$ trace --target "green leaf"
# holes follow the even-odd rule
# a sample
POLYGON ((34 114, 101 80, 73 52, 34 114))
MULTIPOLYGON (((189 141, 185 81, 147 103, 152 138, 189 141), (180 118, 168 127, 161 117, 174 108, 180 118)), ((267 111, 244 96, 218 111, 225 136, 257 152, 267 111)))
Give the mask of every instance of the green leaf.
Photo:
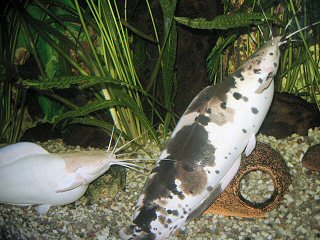
POLYGON ((241 12, 225 15, 220 15, 216 17, 212 20, 206 20, 205 18, 201 18, 191 19, 183 17, 175 17, 176 21, 189 27, 199 29, 209 29, 207 30, 216 29, 222 29, 224 30, 232 28, 243 27, 249 26, 253 24, 257 25, 258 24, 265 20, 273 20, 275 19, 272 15, 268 14, 266 16, 262 13, 252 12, 254 13, 241 12))
MULTIPOLYGON (((92 59, 91 54, 86 51, 82 46, 81 42, 74 36, 70 39, 67 37, 70 33, 70 31, 66 32, 62 32, 58 30, 58 28, 49 24, 45 21, 41 21, 31 16, 28 12, 23 9, 19 8, 19 13, 24 20, 26 24, 30 25, 37 33, 61 55, 78 71, 83 75, 87 75, 83 68, 70 56, 69 49, 73 49, 78 53, 79 57, 85 64, 89 68, 91 72, 99 74, 99 70, 95 63, 96 61, 92 59)), ((62 25, 65 30, 71 28, 69 27, 67 28, 56 16, 55 19, 62 25)), ((47 10, 46 12, 53 16, 54 14, 47 10)))
POLYGON ((146 129, 151 129, 149 130, 151 134, 151 135, 155 141, 159 144, 160 144, 160 142, 157 136, 157 134, 153 126, 145 114, 142 110, 137 104, 136 102, 132 101, 132 98, 124 92, 120 90, 118 90, 114 92, 116 92, 116 96, 124 103, 124 105, 131 109, 132 111, 135 115, 134 115, 143 125, 146 129))
MULTIPOLYGON (((60 71, 59 66, 60 68, 60 64, 58 64, 58 52, 46 41, 42 38, 38 38, 38 34, 33 34, 36 36, 33 38, 35 42, 35 50, 38 55, 43 67, 44 67, 46 74, 47 77, 54 77, 55 74, 60 71)), ((33 16, 35 20, 42 22, 40 23, 45 22, 46 18, 41 8, 33 4, 29 4, 26 10, 26 12, 33 16)), ((25 17, 29 19, 29 16, 25 17)))
POLYGON ((75 110, 66 112, 54 119, 55 124, 56 123, 60 121, 70 117, 72 118, 76 117, 80 117, 85 116, 93 112, 116 106, 122 106, 123 104, 124 103, 114 100, 100 100, 92 102, 86 104, 86 105, 79 108, 75 110))
MULTIPOLYGON (((160 4, 163 12, 164 30, 165 37, 162 50, 162 77, 164 93, 164 101, 166 108, 172 111, 173 107, 173 102, 175 94, 174 90, 176 89, 174 85, 175 83, 175 75, 174 68, 176 60, 177 42, 177 28, 176 23, 173 19, 176 6, 177 2, 176 0, 172 1, 168 0, 160 0, 160 4)), ((167 134, 168 128, 172 118, 172 115, 169 111, 166 116, 164 125, 165 135, 167 134)))
POLYGON ((135 46, 133 50, 133 60, 134 66, 136 70, 138 76, 140 76, 143 72, 144 66, 145 68, 146 56, 146 50, 145 41, 144 41, 139 37, 138 36, 135 40, 135 46))
MULTIPOLYGON (((133 139, 118 129, 114 128, 114 125, 107 122, 103 120, 99 120, 94 118, 86 117, 81 117, 79 118, 73 118, 71 122, 68 123, 71 124, 79 124, 88 125, 100 128, 105 130, 110 133, 111 133, 113 129, 114 129, 114 133, 118 135, 119 137, 120 133, 125 139, 129 140, 133 139)), ((137 145, 139 145, 135 143, 135 142, 133 143, 137 145)))
POLYGON ((143 32, 136 27, 131 24, 123 19, 121 19, 121 22, 123 26, 124 26, 140 37, 153 43, 157 43, 156 39, 154 37, 143 32))
POLYGON ((308 56, 305 54, 304 54, 298 58, 290 65, 288 65, 288 68, 282 71, 280 76, 277 78, 280 79, 286 76, 290 71, 291 71, 298 68, 300 65, 306 63, 307 59, 308 61, 308 56))
POLYGON ((78 76, 68 76, 51 78, 43 79, 43 81, 31 80, 26 80, 22 81, 22 85, 26 87, 30 87, 35 88, 42 90, 57 89, 66 89, 71 87, 75 85, 78 85, 81 89, 90 87, 97 84, 106 83, 110 83, 120 85, 127 85, 124 83, 116 80, 111 77, 110 75, 106 77, 91 76, 87 76, 82 75, 78 76))
POLYGON ((42 95, 41 94, 38 98, 38 101, 42 111, 45 115, 49 122, 50 121, 54 118, 54 117, 59 116, 66 110, 65 106, 61 104, 61 103, 57 101, 42 95))
POLYGON ((111 132, 113 127, 113 125, 105 121, 96 119, 94 118, 86 117, 82 117, 84 118, 76 118, 72 119, 72 121, 68 124, 80 124, 89 125, 105 129, 111 132))
MULTIPOLYGON (((217 74, 219 73, 220 60, 223 55, 224 50, 231 44, 236 40, 237 35, 235 34, 230 34, 228 37, 224 38, 219 38, 215 47, 212 49, 210 54, 207 59, 207 70, 209 78, 209 81, 212 82, 217 83, 217 74)), ((221 69, 220 69, 221 72, 223 70, 221 69)))

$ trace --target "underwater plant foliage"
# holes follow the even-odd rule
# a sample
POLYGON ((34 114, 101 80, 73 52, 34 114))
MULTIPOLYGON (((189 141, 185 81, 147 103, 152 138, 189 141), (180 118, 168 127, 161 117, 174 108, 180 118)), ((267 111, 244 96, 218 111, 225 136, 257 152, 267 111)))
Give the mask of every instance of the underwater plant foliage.
MULTIPOLYGON (((39 101, 46 116, 41 122, 49 122, 58 125, 66 126, 70 124, 83 124, 95 126, 110 132, 115 124, 116 128, 115 133, 122 134, 122 141, 127 141, 143 134, 141 138, 141 143, 151 138, 159 143, 158 136, 154 128, 156 118, 165 125, 165 132, 168 132, 170 126, 174 126, 175 116, 173 112, 174 87, 175 77, 173 70, 175 57, 176 37, 175 22, 172 17, 176 6, 167 1, 160 1, 169 22, 165 26, 165 35, 163 40, 154 40, 159 49, 159 62, 154 69, 149 91, 145 91, 141 84, 135 68, 133 53, 131 49, 132 38, 136 36, 142 39, 147 35, 142 33, 137 30, 134 34, 127 29, 132 29, 123 6, 119 10, 117 1, 82 2, 74 1, 53 1, 46 5, 38 1, 30 1, 22 3, 21 1, 12 1, 8 4, 11 12, 16 13, 18 21, 23 22, 35 37, 28 47, 34 53, 38 48, 37 57, 42 73, 38 79, 20 79, 19 84, 26 89, 34 89, 41 95, 39 101), (66 88, 72 88, 76 91, 88 92, 90 96, 95 96, 84 105, 78 105, 64 95, 58 94, 66 88), (163 100, 156 99, 157 76, 162 73, 163 85, 165 89, 163 100), (48 59, 47 48, 55 53, 53 59, 48 59), (152 111, 151 115, 147 116, 144 109, 147 104, 152 111), (159 110, 163 112, 165 108, 165 116, 160 115, 159 110), (54 108, 57 102, 63 106, 54 108), (64 68, 58 68, 61 64, 64 68), (57 68, 53 68, 56 63, 57 68)), ((151 9, 148 5, 151 20, 153 21, 151 9)), ((155 35, 157 36, 156 28, 154 24, 155 35)))
MULTIPOLYGON (((158 123, 162 123, 164 136, 175 126, 177 117, 173 112, 174 102, 179 80, 176 76, 174 68, 176 61, 177 43, 178 39, 177 24, 199 29, 217 29, 220 36, 216 45, 208 56, 207 67, 209 81, 214 84, 221 82, 229 73, 234 71, 238 66, 270 37, 270 28, 275 36, 284 32, 284 28, 290 20, 289 33, 320 20, 319 13, 314 10, 318 3, 306 1, 243 1, 223 1, 224 14, 209 20, 201 18, 191 19, 175 15, 177 1, 160 0, 160 5, 162 12, 162 37, 158 33, 158 28, 149 2, 145 1, 153 31, 152 35, 144 33, 127 17, 130 10, 128 2, 106 1, 81 1, 57 0, 45 3, 36 0, 30 1, 10 0, 5 6, 2 20, 1 31, 10 32, 10 44, 1 44, 4 49, 2 59, 2 64, 1 99, 1 129, 1 142, 16 142, 25 129, 42 122, 49 122, 62 130, 71 124, 83 124, 97 127, 109 133, 115 124, 115 133, 122 136, 122 141, 125 142, 143 134, 140 143, 152 139, 160 143, 158 134, 153 127, 158 123), (38 76, 29 78, 19 77, 14 81, 9 81, 10 73, 7 66, 14 66, 14 54, 21 46, 27 50, 26 56, 32 55, 35 59, 38 76), (146 86, 141 83, 140 69, 146 54, 144 47, 145 40, 156 45, 158 50, 158 57, 146 86), (26 99, 31 90, 36 92, 44 117, 37 119, 28 116, 28 109, 26 99), (84 94, 90 97, 85 103, 80 104, 63 92, 70 89, 77 94, 84 94), (11 22, 7 31, 4 25, 11 22), (9 101, 14 96, 15 102, 9 101), (158 92, 161 85, 162 92, 158 92)), ((283 52, 280 67, 275 80, 277 90, 294 93, 319 105, 320 64, 319 51, 319 25, 309 28, 296 35, 297 41, 289 41, 283 52)), ((4 36, 0 42, 5 43, 4 36)))

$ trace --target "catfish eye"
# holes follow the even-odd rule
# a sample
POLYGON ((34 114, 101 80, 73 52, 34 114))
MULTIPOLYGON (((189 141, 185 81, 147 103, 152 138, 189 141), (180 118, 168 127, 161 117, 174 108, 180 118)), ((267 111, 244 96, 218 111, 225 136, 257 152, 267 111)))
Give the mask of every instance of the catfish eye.
POLYGON ((103 164, 105 162, 102 160, 101 159, 100 164, 103 164))

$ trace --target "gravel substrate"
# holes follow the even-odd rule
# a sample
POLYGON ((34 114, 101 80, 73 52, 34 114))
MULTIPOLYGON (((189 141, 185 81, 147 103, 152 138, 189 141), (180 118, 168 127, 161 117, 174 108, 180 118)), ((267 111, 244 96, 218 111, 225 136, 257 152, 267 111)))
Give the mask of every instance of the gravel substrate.
MULTIPOLYGON (((266 218, 250 219, 207 214, 191 222, 184 232, 179 232, 169 239, 256 239, 320 239, 320 174, 308 170, 302 166, 301 159, 309 146, 320 143, 320 129, 310 130, 307 137, 294 135, 285 139, 277 140, 273 137, 259 135, 257 140, 269 144, 280 152, 289 167, 292 178, 292 183, 279 208, 269 213, 266 218)), ((128 171, 126 190, 119 192, 114 199, 105 199, 91 205, 86 204, 85 196, 73 204, 59 207, 52 207, 46 215, 40 217, 36 215, 35 207, 18 207, 6 205, 0 205, 0 227, 3 239, 96 239, 100 240, 109 239, 119 239, 118 234, 119 229, 130 224, 135 205, 148 172, 152 169, 154 162, 144 162, 140 165, 145 167, 144 174, 128 171)), ((261 202, 272 193, 273 189, 272 181, 269 176, 261 172, 257 172, 247 177, 242 183, 241 192, 248 200, 261 202)), ((76 151, 81 148, 67 147, 60 140, 41 143, 41 145, 51 152, 76 151)), ((159 156, 160 151, 154 144, 150 143, 145 150, 152 152, 154 156, 159 156)), ((141 153, 140 157, 147 157, 141 153)))

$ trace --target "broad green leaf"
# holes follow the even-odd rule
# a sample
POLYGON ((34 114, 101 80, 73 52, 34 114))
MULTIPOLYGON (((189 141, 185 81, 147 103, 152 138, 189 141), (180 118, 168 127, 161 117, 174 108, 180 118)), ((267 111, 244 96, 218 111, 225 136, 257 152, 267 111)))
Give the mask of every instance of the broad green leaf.
POLYGON ((38 98, 38 101, 42 111, 45 115, 46 119, 48 119, 48 121, 52 121, 53 118, 57 116, 60 116, 66 109, 64 105, 62 103, 42 95, 41 94, 38 98))
POLYGON ((79 65, 75 60, 71 58, 69 52, 66 52, 64 47, 63 49, 57 42, 56 39, 68 49, 77 49, 79 54, 86 63, 90 62, 91 61, 87 59, 89 55, 85 55, 84 51, 81 51, 81 46, 80 46, 73 42, 60 32, 59 31, 48 24, 46 22, 40 21, 25 13, 22 13, 26 23, 30 24, 40 35, 45 41, 49 44, 60 54, 77 70, 81 73, 85 75, 86 75, 86 73, 79 65))

